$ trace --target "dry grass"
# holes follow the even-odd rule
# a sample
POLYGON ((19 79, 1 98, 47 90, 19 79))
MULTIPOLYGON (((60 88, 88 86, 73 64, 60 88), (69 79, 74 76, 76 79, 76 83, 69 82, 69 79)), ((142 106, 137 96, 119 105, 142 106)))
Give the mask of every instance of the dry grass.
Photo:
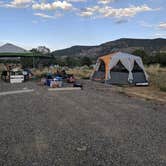
POLYGON ((76 68, 67 70, 68 73, 70 74, 74 74, 77 79, 89 79, 90 76, 93 70, 94 69, 89 69, 89 68, 85 66, 85 67, 76 68))
MULTIPOLYGON (((154 100, 166 103, 166 68, 162 68, 158 65, 154 65, 145 68, 149 76, 150 85, 146 87, 141 87, 121 86, 123 87, 114 86, 115 90, 116 90, 122 93, 126 93, 128 95, 132 96, 136 96, 149 100, 154 100)), ((74 74, 77 79, 88 78, 91 74, 93 70, 94 69, 89 69, 89 68, 85 66, 83 67, 77 67, 73 69, 66 68, 66 72, 69 74, 74 74)), ((57 68, 45 68, 41 70, 35 70, 33 71, 37 77, 40 77, 49 72, 51 73, 55 73, 57 69, 57 68)))
MULTIPOLYGON (((145 68, 149 76, 150 88, 157 91, 165 91, 166 93, 166 68, 163 68, 158 65, 153 65, 145 68)), ((89 67, 81 67, 83 68, 79 68, 69 69, 68 71, 69 73, 73 73, 77 78, 88 78, 92 72, 94 70, 87 68, 89 67)))
POLYGON ((32 73, 36 76, 35 77, 41 78, 39 77, 42 77, 47 74, 49 73, 53 73, 51 74, 56 73, 57 69, 58 68, 52 68, 44 67, 46 68, 38 69, 32 69, 32 73))
MULTIPOLYGON (((166 68, 162 68, 158 65, 154 65, 145 68, 149 76, 150 86, 153 89, 162 91, 166 91, 166 68)), ((94 69, 90 69, 86 66, 82 66, 84 67, 78 67, 71 69, 69 68, 65 68, 66 72, 69 74, 74 74, 77 79, 85 78, 89 78, 93 70, 94 69)), ((61 70, 63 68, 47 68, 47 67, 40 70, 38 69, 34 69, 33 72, 36 75, 34 76, 40 77, 44 75, 44 74, 51 73, 56 73, 57 69, 61 70)))
POLYGON ((158 65, 152 65, 154 66, 147 67, 146 70, 150 77, 149 76, 150 82, 150 86, 155 89, 159 90, 164 91, 166 92, 166 68, 162 68, 158 65))
POLYGON ((69 74, 74 74, 74 75, 77 79, 88 78, 89 78, 90 75, 92 71, 92 69, 90 69, 86 66, 82 66, 84 67, 77 67, 72 69, 70 68, 60 68, 62 67, 56 68, 57 67, 53 68, 47 68, 47 67, 40 70, 39 69, 35 69, 32 71, 36 77, 41 77, 48 73, 56 73, 57 70, 60 70, 65 69, 68 75, 69 74))
POLYGON ((154 65, 145 68, 149 76, 149 80, 150 84, 148 87, 125 87, 120 89, 120 91, 122 91, 127 94, 131 96, 136 96, 149 100, 153 100, 158 101, 164 103, 166 103, 166 68, 162 68, 158 65, 154 65))
MULTIPOLYGON (((154 65, 152 66, 146 67, 146 70, 149 76, 150 85, 146 87, 130 87, 132 86, 117 87, 117 86, 114 88, 120 92, 125 93, 128 95, 133 96, 137 96, 141 98, 149 100, 153 100, 158 101, 164 103, 166 102, 166 68, 162 68, 158 65, 154 65)), ((92 72, 94 70, 86 68, 81 68, 69 69, 68 71, 69 73, 73 73, 77 78, 88 78, 92 72)))
POLYGON ((122 92, 130 96, 136 96, 144 99, 158 101, 164 103, 166 103, 166 93, 160 90, 154 88, 150 86, 148 87, 128 87, 121 89, 120 88, 120 92, 122 92))
POLYGON ((0 63, 0 73, 4 70, 6 70, 6 68, 4 64, 2 63, 0 63))

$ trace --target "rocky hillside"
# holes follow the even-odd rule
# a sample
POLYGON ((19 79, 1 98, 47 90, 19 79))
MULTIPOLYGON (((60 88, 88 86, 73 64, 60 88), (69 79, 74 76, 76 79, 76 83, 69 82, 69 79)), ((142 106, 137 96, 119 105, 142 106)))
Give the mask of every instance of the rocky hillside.
POLYGON ((73 56, 82 57, 84 56, 93 57, 91 58, 96 57, 108 54, 112 52, 121 51, 129 53, 131 53, 137 49, 139 49, 143 50, 150 55, 154 54, 157 52, 166 52, 166 39, 159 38, 155 39, 135 39, 124 38, 117 40, 108 42, 97 46, 74 46, 66 49, 53 51, 52 54, 54 56, 73 56))

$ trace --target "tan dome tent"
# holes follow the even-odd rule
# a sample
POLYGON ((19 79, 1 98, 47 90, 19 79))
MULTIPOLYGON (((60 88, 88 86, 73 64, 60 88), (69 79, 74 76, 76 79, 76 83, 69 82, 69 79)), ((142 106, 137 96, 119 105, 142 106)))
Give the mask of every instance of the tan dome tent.
POLYGON ((92 74, 91 79, 93 80, 110 83, 113 84, 129 84, 144 85, 148 85, 148 76, 145 71, 144 68, 142 60, 140 57, 126 53, 121 52, 117 52, 117 53, 110 54, 105 56, 99 57, 96 64, 94 72, 92 74))

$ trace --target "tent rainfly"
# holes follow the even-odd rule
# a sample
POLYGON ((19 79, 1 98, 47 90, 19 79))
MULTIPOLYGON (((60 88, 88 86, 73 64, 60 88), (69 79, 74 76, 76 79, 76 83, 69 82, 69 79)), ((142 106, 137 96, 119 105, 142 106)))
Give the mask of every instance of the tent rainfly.
POLYGON ((148 76, 146 72, 145 71, 143 63, 141 58, 137 56, 130 54, 121 52, 117 52, 105 56, 99 57, 96 64, 95 69, 91 76, 91 79, 94 80, 108 83, 115 84, 143 84, 147 85, 148 83, 148 76))

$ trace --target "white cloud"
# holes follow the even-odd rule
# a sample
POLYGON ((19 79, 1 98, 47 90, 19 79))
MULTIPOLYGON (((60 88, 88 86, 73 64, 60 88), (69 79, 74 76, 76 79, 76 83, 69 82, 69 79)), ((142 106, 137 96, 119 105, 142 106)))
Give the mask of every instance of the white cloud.
POLYGON ((149 24, 148 22, 142 21, 137 22, 142 26, 148 28, 155 28, 156 30, 160 30, 158 29, 162 30, 166 30, 166 22, 162 22, 158 24, 149 24))
POLYGON ((156 25, 148 23, 149 22, 142 21, 137 22, 143 27, 150 28, 154 28, 156 25))
POLYGON ((37 16, 47 19, 55 19, 59 17, 63 16, 63 14, 58 12, 57 11, 54 15, 50 15, 43 13, 37 12, 39 13, 34 13, 35 16, 37 16))
POLYGON ((72 9, 72 4, 66 1, 55 1, 52 3, 36 3, 32 5, 32 8, 36 10, 54 10, 58 9, 67 10, 72 9))
POLYGON ((105 4, 103 5, 108 4, 115 1, 116 0, 99 0, 98 3, 101 4, 105 4))
POLYGON ((79 15, 84 17, 96 15, 94 14, 97 13, 99 11, 100 7, 98 6, 94 6, 92 7, 87 7, 87 8, 82 10, 79 15))
POLYGON ((118 24, 126 23, 130 20, 127 19, 118 19, 114 22, 118 24))
POLYGON ((158 38, 166 38, 166 33, 157 33, 153 35, 153 37, 158 38))
POLYGON ((53 16, 42 13, 34 13, 35 16, 37 16, 48 19, 55 19, 55 17, 53 16))
POLYGON ((127 8, 123 8, 115 9, 111 7, 105 7, 99 10, 100 13, 105 17, 111 17, 109 16, 113 17, 111 16, 116 17, 130 17, 134 16, 138 13, 147 11, 151 11, 152 9, 146 5, 141 5, 143 6, 132 6, 127 8))
POLYGON ((161 22, 158 26, 158 28, 165 30, 166 30, 166 22, 161 22))
POLYGON ((88 0, 66 0, 69 2, 86 2, 88 0))
MULTIPOLYGON (((35 10, 48 11, 60 11, 57 9, 66 10, 71 10, 76 14, 82 17, 101 18, 115 18, 116 22, 119 23, 126 22, 129 18, 134 16, 139 13, 144 12, 152 11, 157 9, 153 9, 147 5, 133 6, 131 6, 123 8, 115 8, 107 4, 118 0, 95 0, 98 4, 94 6, 90 7, 87 7, 83 9, 75 8, 72 3, 80 2, 84 2, 89 0, 52 0, 52 2, 48 0, 12 0, 8 3, 3 3, 5 2, 0 0, 0 6, 9 7, 13 7, 22 8, 29 7, 35 10)), ((54 17, 54 16, 41 13, 36 13, 35 15, 45 18, 50 18, 54 17)), ((166 23, 161 23, 158 27, 158 28, 163 29, 165 29, 166 23)), ((150 26, 145 23, 141 22, 143 26, 150 26)))
POLYGON ((8 4, 4 4, 6 8, 7 7, 11 7, 20 8, 25 7, 29 7, 30 5, 33 1, 34 0, 14 0, 9 3, 8 4))
POLYGON ((143 6, 132 6, 125 8, 113 8, 109 6, 102 6, 104 7, 97 6, 85 8, 84 10, 80 12, 80 16, 93 16, 97 15, 97 17, 114 17, 119 19, 120 18, 132 17, 139 13, 144 12, 151 11, 155 10, 146 5, 141 5, 143 6))
POLYGON ((16 5, 29 3, 33 1, 31 0, 14 0, 10 3, 16 5))

